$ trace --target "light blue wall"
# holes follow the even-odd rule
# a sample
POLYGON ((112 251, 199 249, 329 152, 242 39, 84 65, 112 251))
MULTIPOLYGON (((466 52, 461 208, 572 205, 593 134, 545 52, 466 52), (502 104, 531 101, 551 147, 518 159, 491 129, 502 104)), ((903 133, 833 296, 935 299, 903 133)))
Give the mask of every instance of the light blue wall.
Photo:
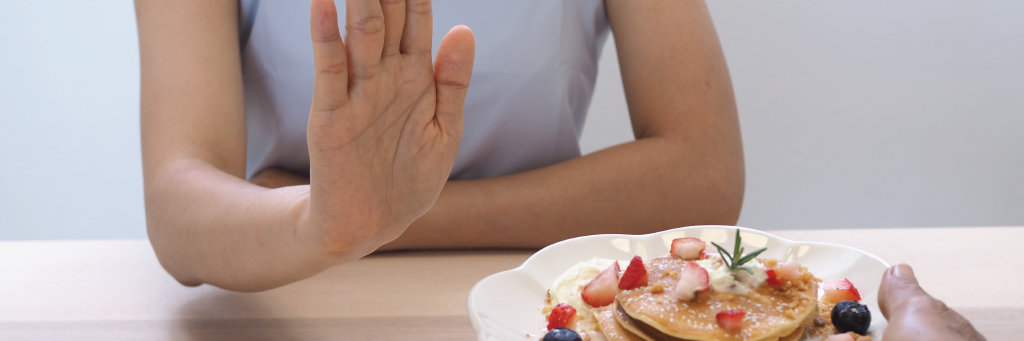
MULTIPOLYGON (((1024 62, 1023 2, 904 1, 897 3, 875 0, 848 3, 803 1, 745 2, 711 2, 711 8, 731 69, 741 117, 747 163, 747 194, 740 224, 762 229, 923 226, 1024 225, 1024 62)), ((131 1, 56 1, 0 1, 0 186, 0 239, 145 238, 138 128, 138 60, 134 15, 131 1)), ((594 102, 581 140, 585 153, 632 139, 612 42, 606 46, 594 102)))
POLYGON ((145 238, 138 118, 139 70, 134 8, 131 1, 55 1, 0 1, 0 158, 0 239, 145 238))

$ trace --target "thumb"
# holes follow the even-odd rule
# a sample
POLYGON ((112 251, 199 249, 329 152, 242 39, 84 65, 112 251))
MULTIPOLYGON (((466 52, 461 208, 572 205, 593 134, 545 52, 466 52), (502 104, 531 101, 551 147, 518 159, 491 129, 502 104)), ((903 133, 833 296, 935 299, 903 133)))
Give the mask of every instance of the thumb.
POLYGON ((931 298, 919 285, 912 268, 906 264, 901 264, 888 268, 883 277, 878 298, 879 307, 885 317, 889 320, 892 315, 898 312, 908 306, 906 303, 913 299, 931 298))
POLYGON ((879 292, 878 302, 881 311, 889 323, 884 335, 885 340, 937 340, 982 341, 987 340, 965 318, 928 294, 920 287, 911 267, 905 264, 899 264, 888 269, 884 275, 879 292))
POLYGON ((466 26, 458 25, 451 29, 441 42, 434 63, 434 75, 436 87, 436 105, 435 116, 442 129, 446 131, 458 141, 461 141, 463 112, 465 100, 471 78, 475 55, 475 38, 473 32, 466 26))

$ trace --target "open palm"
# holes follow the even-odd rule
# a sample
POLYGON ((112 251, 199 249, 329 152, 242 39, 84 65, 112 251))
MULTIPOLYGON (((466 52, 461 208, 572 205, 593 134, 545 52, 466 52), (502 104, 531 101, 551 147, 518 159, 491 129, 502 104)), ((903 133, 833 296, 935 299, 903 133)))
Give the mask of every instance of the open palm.
POLYGON ((339 251, 373 245, 365 253, 397 237, 416 219, 426 212, 435 202, 451 171, 461 141, 463 105, 470 80, 474 56, 474 36, 464 25, 453 28, 442 41, 435 61, 431 61, 432 17, 430 1, 408 0, 347 0, 346 36, 343 42, 338 27, 336 10, 332 0, 314 0, 311 7, 311 27, 316 73, 307 135, 310 155, 311 215, 329 242, 328 247, 339 251))

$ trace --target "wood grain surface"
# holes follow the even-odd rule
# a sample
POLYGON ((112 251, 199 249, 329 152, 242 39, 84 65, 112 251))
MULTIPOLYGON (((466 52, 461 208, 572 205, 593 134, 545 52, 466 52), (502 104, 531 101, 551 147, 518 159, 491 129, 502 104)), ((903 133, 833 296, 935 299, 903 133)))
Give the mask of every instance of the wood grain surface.
MULTIPOLYGON (((331 269, 309 279, 266 292, 247 294, 230 292, 206 285, 194 288, 182 287, 161 269, 147 240, 123 241, 34 241, 0 242, 0 340, 472 340, 476 337, 467 317, 466 300, 470 287, 487 275, 516 267, 534 251, 512 250, 407 252, 378 254, 331 269)), ((1024 282, 1024 258, 1011 256, 1024 238, 1024 227, 974 228, 947 228, 768 231, 788 239, 843 244, 866 250, 892 263, 911 263, 924 288, 970 319, 990 340, 1014 340, 1024 335, 1024 292, 1017 283, 1024 282)))

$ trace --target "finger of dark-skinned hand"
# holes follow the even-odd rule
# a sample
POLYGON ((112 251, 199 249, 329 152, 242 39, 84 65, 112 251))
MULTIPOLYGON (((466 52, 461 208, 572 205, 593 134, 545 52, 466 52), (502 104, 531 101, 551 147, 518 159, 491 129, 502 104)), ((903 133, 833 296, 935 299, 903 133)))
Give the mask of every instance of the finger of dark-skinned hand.
POLYGON ((385 24, 384 39, 384 44, 382 58, 386 58, 396 56, 400 54, 400 46, 406 19, 406 0, 380 0, 382 10, 385 24))
POLYGON ((431 59, 432 37, 433 30, 432 25, 432 4, 430 0, 408 0, 406 7, 406 21, 401 41, 400 49, 402 54, 408 55, 418 59, 425 65, 429 64, 431 59))
POLYGON ((434 64, 434 72, 437 96, 435 116, 442 129, 461 140, 463 111, 467 92, 471 79, 475 53, 475 39, 473 33, 468 27, 460 25, 451 29, 447 35, 442 39, 434 64))
POLYGON ((889 322, 889 327, 885 333, 886 339, 901 340, 909 340, 924 339, 933 340, 982 341, 986 339, 966 319, 940 301, 932 297, 921 288, 911 267, 905 264, 899 264, 888 269, 884 275, 880 289, 878 298, 880 310, 889 322))
POLYGON ((879 307, 883 314, 888 319, 897 310, 905 307, 904 301, 913 297, 924 296, 928 296, 920 286, 912 269, 909 265, 904 264, 900 264, 886 269, 881 285, 878 299, 879 307))
POLYGON ((311 4, 310 21, 315 70, 312 108, 312 112, 331 112, 345 104, 348 100, 348 70, 346 48, 339 31, 337 13, 334 2, 330 0, 313 0, 311 4))
POLYGON ((345 42, 348 49, 349 63, 349 68, 354 83, 375 77, 380 71, 381 58, 383 50, 385 34, 385 20, 382 10, 380 0, 346 0, 346 35, 345 42))

